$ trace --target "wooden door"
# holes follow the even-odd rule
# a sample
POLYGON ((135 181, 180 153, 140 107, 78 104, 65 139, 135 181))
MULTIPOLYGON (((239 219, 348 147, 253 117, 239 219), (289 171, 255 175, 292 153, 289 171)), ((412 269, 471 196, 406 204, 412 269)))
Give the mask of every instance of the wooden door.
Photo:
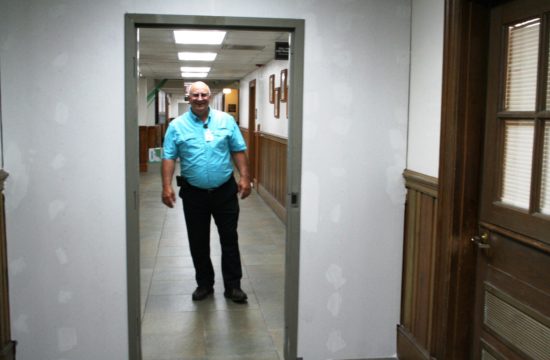
POLYGON ((249 164, 251 179, 254 185, 257 186, 257 177, 256 154, 256 80, 249 81, 249 98, 248 121, 248 129, 249 133, 248 140, 248 150, 249 164))
POLYGON ((472 359, 550 359, 550 77, 549 73, 550 15, 550 2, 546 0, 516 0, 506 2, 491 9, 486 115, 479 234, 472 238, 473 246, 477 247, 476 284, 474 323, 475 328, 472 359))

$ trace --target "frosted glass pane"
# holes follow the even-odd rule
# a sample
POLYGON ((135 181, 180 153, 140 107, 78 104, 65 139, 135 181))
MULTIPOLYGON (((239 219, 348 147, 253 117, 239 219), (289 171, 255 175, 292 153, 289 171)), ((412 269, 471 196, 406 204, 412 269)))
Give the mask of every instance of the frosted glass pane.
POLYGON ((543 154, 542 175, 541 190, 541 196, 540 211, 545 214, 550 215, 550 122, 546 122, 545 127, 544 137, 543 154))
POLYGON ((534 19, 508 27, 508 42, 507 65, 506 81, 505 108, 506 111, 534 111, 536 103, 537 68, 538 60, 540 19, 534 19))
POLYGON ((502 184, 502 194, 500 200, 504 203, 526 209, 530 208, 529 207, 533 144, 534 138, 534 121, 506 120, 505 125, 504 154, 502 184))

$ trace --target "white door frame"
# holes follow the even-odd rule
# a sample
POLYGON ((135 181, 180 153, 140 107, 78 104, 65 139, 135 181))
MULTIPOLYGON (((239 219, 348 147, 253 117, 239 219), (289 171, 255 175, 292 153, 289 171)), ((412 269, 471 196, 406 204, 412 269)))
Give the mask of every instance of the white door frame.
POLYGON ((128 321, 129 360, 141 360, 141 324, 139 246, 139 173, 137 105, 137 27, 185 27, 274 31, 288 31, 290 35, 289 114, 287 169, 287 205, 285 278, 285 313, 284 356, 286 360, 297 359, 299 270, 300 230, 300 212, 303 92, 304 42, 305 21, 301 19, 289 19, 172 15, 136 14, 125 14, 125 133, 126 215, 127 257, 128 321))

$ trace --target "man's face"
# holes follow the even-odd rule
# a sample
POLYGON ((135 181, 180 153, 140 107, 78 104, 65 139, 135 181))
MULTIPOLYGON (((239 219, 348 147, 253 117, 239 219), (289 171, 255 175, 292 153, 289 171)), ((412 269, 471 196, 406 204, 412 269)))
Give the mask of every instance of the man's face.
POLYGON ((204 85, 201 84, 197 85, 193 85, 190 90, 189 95, 189 101, 191 105, 192 111, 197 115, 203 115, 208 111, 210 95, 210 91, 208 87, 204 85))

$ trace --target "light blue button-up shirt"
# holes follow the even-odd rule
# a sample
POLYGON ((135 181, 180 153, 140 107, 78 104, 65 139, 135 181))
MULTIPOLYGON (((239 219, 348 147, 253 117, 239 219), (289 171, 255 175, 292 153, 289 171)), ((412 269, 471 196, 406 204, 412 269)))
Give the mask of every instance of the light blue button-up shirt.
POLYGON ((181 174, 191 185, 205 189, 209 189, 218 187, 227 181, 233 173, 233 168, 230 153, 243 151, 247 148, 239 128, 233 118, 227 113, 211 109, 205 123, 190 111, 183 114, 170 122, 164 138, 163 158, 173 160, 179 157, 180 161, 181 174))

